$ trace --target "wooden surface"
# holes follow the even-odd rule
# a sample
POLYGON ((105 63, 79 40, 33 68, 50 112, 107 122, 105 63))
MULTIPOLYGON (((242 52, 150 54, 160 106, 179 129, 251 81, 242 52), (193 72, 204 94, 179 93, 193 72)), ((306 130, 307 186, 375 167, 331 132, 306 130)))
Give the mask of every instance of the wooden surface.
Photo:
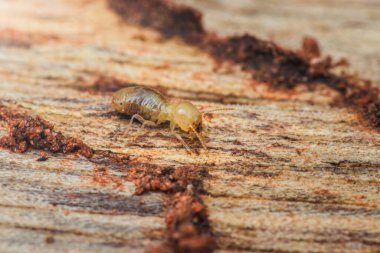
MULTIPOLYGON (((21 107, 46 119, 66 135, 80 138, 93 149, 129 154, 134 164, 177 166, 194 166, 206 169, 211 176, 204 179, 206 193, 202 197, 208 209, 209 219, 217 241, 217 252, 380 252, 380 133, 363 126, 355 113, 345 108, 335 108, 327 105, 338 94, 322 88, 314 92, 301 89, 289 92, 271 91, 264 85, 250 80, 249 75, 233 67, 217 69, 207 55, 176 40, 164 41, 154 32, 127 25, 101 1, 42 1, 0 0, 0 99, 6 106, 21 107), (207 117, 209 154, 201 151, 199 156, 189 156, 166 128, 150 129, 135 140, 137 125, 127 133, 127 120, 111 113, 110 96, 87 91, 100 76, 158 87, 171 97, 190 99, 196 106, 217 108, 232 107, 236 110, 207 117)), ((35 161, 40 157, 38 150, 16 155, 4 149, 0 151, 0 252, 142 252, 162 242, 165 228, 163 193, 149 193, 135 197, 133 184, 125 181, 121 188, 111 184, 96 184, 92 179, 95 165, 86 159, 70 155, 55 154, 43 163, 35 161)), ((233 5, 208 6, 196 1, 205 12, 206 25, 221 33, 246 31, 268 36, 273 33, 278 40, 299 41, 303 34, 309 34, 308 23, 296 20, 301 16, 313 27, 329 25, 340 33, 316 33, 323 46, 329 54, 353 57, 356 67, 379 78, 379 35, 373 32, 377 19, 377 2, 352 3, 348 1, 320 2, 293 1, 275 10, 257 1, 252 5, 256 15, 239 16, 246 1, 239 0, 233 5), (352 18, 346 9, 361 12, 362 26, 349 25, 352 18), (283 20, 303 23, 302 30, 286 26, 273 28, 283 20), (359 29, 368 42, 363 46, 357 39, 359 29), (305 9, 324 17, 310 19, 305 9), (230 21, 228 29, 224 22, 224 7, 230 21), (341 22, 348 22, 345 29, 339 31, 341 22), (345 37, 356 43, 340 43, 345 37), (287 15, 279 15, 280 10, 288 10, 287 15)), ((126 175, 129 169, 108 169, 112 176, 126 175)), ((0 136, 7 133, 6 123, 0 120, 0 136)), ((191 141, 193 147, 200 145, 191 141)))
POLYGON ((323 53, 331 55, 335 58, 346 57, 354 67, 352 71, 360 73, 361 76, 371 80, 380 86, 380 75, 379 71, 380 65, 380 39, 378 32, 380 25, 380 2, 376 0, 353 1, 349 0, 336 0, 332 1, 324 0, 288 0, 285 4, 275 0, 263 1, 239 0, 240 1, 217 0, 204 1, 198 0, 180 0, 176 2, 186 3, 196 7, 204 12, 204 17, 206 28, 217 31, 219 34, 228 35, 252 33, 263 39, 273 40, 281 45, 296 49, 300 47, 303 36, 313 36, 319 41, 323 53))

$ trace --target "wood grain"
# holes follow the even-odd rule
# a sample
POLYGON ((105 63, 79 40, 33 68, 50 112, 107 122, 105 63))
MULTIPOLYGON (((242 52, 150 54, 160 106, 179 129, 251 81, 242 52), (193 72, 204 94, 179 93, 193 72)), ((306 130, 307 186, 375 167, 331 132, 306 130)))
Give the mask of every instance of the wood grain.
MULTIPOLYGON (((300 89, 292 92, 272 91, 265 85, 250 80, 250 75, 232 66, 215 67, 214 63, 207 55, 176 40, 164 41, 155 32, 127 25, 101 1, 41 1, 1 0, 0 5, 0 100, 7 106, 18 107, 43 117, 66 135, 80 138, 93 149, 129 154, 134 164, 172 166, 194 166, 207 170, 210 176, 204 179, 205 192, 202 196, 208 210, 210 222, 217 240, 217 252, 379 252, 380 245, 380 134, 374 130, 363 127, 353 110, 328 106, 337 94, 325 88, 314 91, 300 89), (93 84, 101 75, 130 83, 138 83, 162 89, 169 97, 188 99, 201 108, 234 108, 234 111, 210 114, 206 117, 208 154, 200 150, 200 156, 190 156, 170 134, 166 127, 149 129, 139 137, 137 124, 127 132, 127 119, 113 113, 110 104, 110 94, 94 93, 93 84)), ((162 193, 149 193, 139 196, 133 195, 135 185, 125 181, 122 188, 94 183, 91 179, 95 172, 93 163, 84 158, 71 155, 54 154, 46 162, 36 162, 41 155, 35 150, 22 154, 11 153, 7 150, 0 150, 0 252, 142 252, 164 241, 165 222, 163 215, 165 208, 162 193)), ((249 14, 240 18, 245 1, 236 1, 236 5, 208 6, 197 1, 198 5, 205 10, 206 23, 222 32, 224 9, 232 15, 231 29, 258 26, 257 31, 268 29, 278 33, 260 22, 261 17, 249 14)), ((322 10, 327 14, 323 22, 316 18, 309 22, 316 26, 346 18, 325 2, 301 3, 302 10, 322 10)), ((350 56, 367 62, 366 50, 375 50, 379 36, 371 33, 374 23, 362 28, 371 39, 363 50, 348 51, 357 46, 345 44, 342 48, 350 56)), ((334 0, 334 6, 359 6, 363 13, 375 13, 375 8, 367 2, 352 4, 334 0)), ((329 53, 340 55, 334 44, 330 44, 332 34, 318 36, 329 53)), ((293 1, 290 7, 282 7, 291 13, 280 18, 293 22, 297 21, 293 8, 300 2, 293 1)), ((266 9, 256 1, 254 8, 273 18, 278 15, 273 8, 266 9)), ((109 173, 114 176, 127 175, 127 169, 109 167, 109 173)), ((356 35, 347 24, 347 30, 333 36, 339 39, 356 35)), ((0 121, 0 137, 8 132, 5 122, 0 121)), ((196 141, 187 140, 193 148, 201 148, 196 141)), ((292 33, 292 28, 280 27, 282 31, 292 33)), ((371 70, 374 76, 379 76, 378 70, 371 70)), ((366 64, 358 62, 359 69, 366 64)), ((370 69, 378 63, 370 63, 370 69)))
POLYGON ((259 1, 241 0, 237 1, 217 0, 204 1, 196 0, 183 0, 179 2, 195 6, 204 13, 204 22, 207 28, 224 35, 232 35, 248 33, 256 35, 260 38, 275 41, 281 45, 295 49, 300 48, 303 36, 313 36, 319 41, 323 52, 336 58, 344 57, 348 59, 353 66, 352 72, 359 72, 361 77, 369 79, 380 86, 380 75, 378 70, 380 66, 380 53, 379 49, 380 39, 377 33, 380 22, 379 18, 380 12, 380 2, 371 0, 358 1, 342 0, 326 1, 314 0, 310 1, 292 0, 281 3, 277 1, 259 1))

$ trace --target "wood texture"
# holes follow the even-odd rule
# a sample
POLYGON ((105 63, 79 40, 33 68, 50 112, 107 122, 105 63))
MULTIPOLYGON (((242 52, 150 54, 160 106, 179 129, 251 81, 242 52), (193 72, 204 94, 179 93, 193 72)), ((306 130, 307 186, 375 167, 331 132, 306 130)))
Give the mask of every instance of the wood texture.
MULTIPOLYGON (((216 67, 207 55, 176 40, 164 41, 154 32, 127 25, 101 1, 41 1, 1 0, 0 5, 0 99, 6 106, 21 107, 46 119, 67 136, 79 137, 91 148, 129 154, 134 164, 177 166, 194 166, 206 169, 211 175, 204 179, 206 193, 202 197, 207 207, 211 224, 217 240, 217 252, 380 252, 380 133, 362 126, 355 113, 345 108, 335 108, 328 105, 337 95, 324 87, 311 92, 301 88, 292 92, 270 91, 266 85, 250 80, 249 75, 232 66, 216 67), (206 116, 209 152, 200 151, 200 156, 189 156, 166 128, 150 129, 136 139, 137 125, 127 132, 127 120, 113 113, 110 107, 110 96, 93 92, 93 83, 101 76, 160 88, 169 97, 188 99, 201 108, 232 108, 236 110, 206 116)), ((40 156, 38 151, 16 154, 0 149, 0 252, 142 252, 163 241, 165 205, 161 193, 149 193, 135 197, 133 184, 125 181, 122 188, 109 184, 101 185, 92 180, 95 165, 86 159, 70 155, 55 154, 44 162, 36 162, 40 156)), ((378 77, 378 52, 369 58, 366 52, 378 50, 379 35, 372 32, 378 19, 373 18, 377 11, 375 2, 351 3, 347 1, 335 1, 332 9, 330 3, 294 1, 284 8, 290 12, 281 18, 295 23, 299 14, 308 19, 307 10, 325 14, 323 20, 315 18, 309 22, 316 27, 327 22, 336 29, 335 19, 346 20, 346 12, 338 12, 340 5, 353 11, 359 8, 363 22, 361 28, 369 42, 358 51, 355 43, 339 47, 348 56, 358 60, 358 67, 378 77)), ((247 1, 234 1, 237 5, 207 5, 196 1, 205 12, 206 23, 219 32, 239 31, 260 32, 269 35, 273 26, 267 26, 279 13, 257 2, 252 7, 259 13, 267 13, 263 16, 240 16, 247 1), (228 15, 231 21, 229 30, 221 20, 228 15)), ((348 25, 342 34, 320 34, 318 38, 331 54, 342 55, 338 48, 341 38, 358 36, 355 25, 348 25)), ((128 170, 110 168, 108 172, 113 176, 126 175, 128 170)), ((301 35, 299 30, 280 26, 284 33, 301 35)), ((0 137, 7 132, 6 123, 0 120, 0 137)), ((200 147, 197 142, 188 140, 192 147, 200 147)))
POLYGON ((303 36, 313 36, 319 41, 323 52, 337 58, 344 57, 348 59, 354 67, 352 71, 357 72, 363 77, 371 80, 380 86, 380 76, 379 72, 380 62, 380 51, 378 46, 380 42, 378 31, 380 24, 380 2, 375 0, 354 1, 346 0, 337 0, 333 1, 319 0, 304 1, 300 0, 292 0, 281 3, 275 0, 263 1, 239 0, 240 1, 216 0, 205 1, 195 0, 176 1, 194 6, 204 12, 204 22, 207 28, 224 35, 231 35, 249 33, 256 35, 260 38, 276 41, 281 45, 296 49, 300 47, 303 36))

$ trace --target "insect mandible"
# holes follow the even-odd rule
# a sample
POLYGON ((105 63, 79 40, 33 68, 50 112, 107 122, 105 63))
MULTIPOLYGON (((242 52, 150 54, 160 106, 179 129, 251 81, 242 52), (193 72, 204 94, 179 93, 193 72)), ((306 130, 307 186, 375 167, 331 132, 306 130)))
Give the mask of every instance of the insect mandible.
POLYGON ((151 126, 156 126, 167 121, 170 122, 170 129, 173 135, 180 141, 187 151, 191 153, 191 149, 190 148, 179 134, 174 131, 178 127, 189 135, 194 134, 199 140, 204 149, 207 149, 205 142, 201 134, 203 128, 202 123, 202 114, 193 104, 187 101, 172 101, 168 99, 163 95, 157 91, 153 89, 141 86, 134 86, 130 87, 124 88, 114 93, 112 99, 112 107, 117 111, 127 115, 132 116, 129 125, 130 128, 135 118, 142 123, 141 128, 148 125, 151 126))

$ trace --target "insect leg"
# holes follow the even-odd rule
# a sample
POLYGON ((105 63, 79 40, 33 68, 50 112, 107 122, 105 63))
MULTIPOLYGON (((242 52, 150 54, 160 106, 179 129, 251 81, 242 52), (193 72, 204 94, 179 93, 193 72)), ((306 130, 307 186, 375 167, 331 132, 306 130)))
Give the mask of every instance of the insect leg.
POLYGON ((172 134, 179 140, 189 153, 193 153, 190 148, 185 142, 180 135, 172 130, 172 134))
POLYGON ((142 129, 146 126, 148 126, 155 127, 159 125, 153 122, 154 121, 144 120, 144 121, 139 129, 135 138, 138 138, 136 137, 140 136, 142 129))
POLYGON ((156 127, 159 125, 155 123, 155 122, 147 120, 145 120, 141 126, 140 128, 144 128, 146 126, 156 127))
POLYGON ((202 136, 192 127, 191 128, 199 140, 202 146, 206 151, 207 149, 207 147, 202 136))
POLYGON ((142 123, 142 125, 145 121, 145 119, 141 116, 137 114, 134 114, 131 118, 128 128, 130 129, 132 126, 134 118, 135 119, 136 119, 142 123))

